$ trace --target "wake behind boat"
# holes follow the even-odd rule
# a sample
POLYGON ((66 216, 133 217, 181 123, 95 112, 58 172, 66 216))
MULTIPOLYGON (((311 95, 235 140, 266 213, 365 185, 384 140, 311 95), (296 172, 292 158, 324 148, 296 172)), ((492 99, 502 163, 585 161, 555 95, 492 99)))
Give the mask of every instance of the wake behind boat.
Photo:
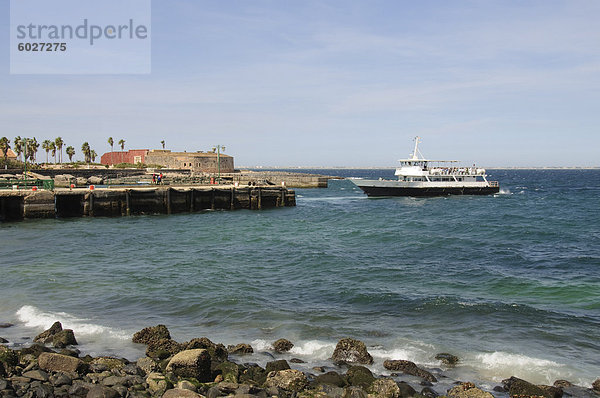
POLYGON ((475 167, 451 167, 459 161, 451 160, 432 160, 423 158, 418 149, 421 138, 416 136, 414 150, 408 159, 400 159, 400 167, 396 169, 395 175, 398 176, 398 180, 386 180, 382 179, 374 180, 349 178, 351 181, 369 196, 435 196, 458 195, 486 195, 500 192, 498 181, 487 181, 486 169, 475 167), (437 164, 431 168, 430 163, 437 164))

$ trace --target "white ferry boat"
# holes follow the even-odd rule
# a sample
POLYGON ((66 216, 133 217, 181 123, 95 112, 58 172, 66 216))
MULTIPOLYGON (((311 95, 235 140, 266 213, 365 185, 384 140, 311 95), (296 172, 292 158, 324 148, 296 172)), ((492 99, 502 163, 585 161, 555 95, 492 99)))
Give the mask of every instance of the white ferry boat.
POLYGON ((400 159, 400 167, 396 169, 395 175, 398 176, 398 180, 387 180, 381 179, 375 180, 351 178, 350 180, 369 196, 435 196, 458 195, 486 195, 500 192, 498 181, 488 181, 485 169, 477 167, 454 167, 458 161, 452 160, 432 160, 423 158, 418 149, 421 138, 416 136, 414 150, 408 159, 400 159))

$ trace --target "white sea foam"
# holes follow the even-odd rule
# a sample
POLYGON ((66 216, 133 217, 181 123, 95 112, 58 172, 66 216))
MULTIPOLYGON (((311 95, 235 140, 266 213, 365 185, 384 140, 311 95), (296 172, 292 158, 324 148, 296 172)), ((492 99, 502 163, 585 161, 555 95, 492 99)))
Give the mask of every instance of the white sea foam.
POLYGON ((558 379, 572 379, 574 373, 564 365, 553 361, 539 358, 531 357, 525 355, 505 352, 494 352, 475 354, 472 358, 465 360, 474 367, 494 381, 498 381, 511 376, 515 376, 533 382, 551 384, 558 379))
POLYGON ((293 354, 301 356, 305 356, 316 359, 323 360, 330 358, 335 348, 336 343, 327 342, 316 340, 308 340, 310 341, 301 342, 293 347, 290 351, 293 354))
POLYGON ((70 314, 63 312, 45 312, 31 305, 24 305, 16 313, 18 319, 27 327, 39 329, 47 329, 56 321, 60 321, 64 329, 71 329, 75 331, 76 336, 100 336, 109 337, 115 339, 129 340, 131 336, 123 331, 100 325, 88 322, 91 320, 78 318, 70 314))

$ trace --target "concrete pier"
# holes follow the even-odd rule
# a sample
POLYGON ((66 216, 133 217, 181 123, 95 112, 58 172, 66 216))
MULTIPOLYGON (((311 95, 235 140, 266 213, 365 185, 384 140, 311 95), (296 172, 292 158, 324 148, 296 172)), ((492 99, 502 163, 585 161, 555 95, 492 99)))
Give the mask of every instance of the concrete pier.
POLYGON ((248 209, 255 210, 296 205, 295 192, 283 187, 232 186, 200 187, 176 187, 120 188, 74 189, 60 189, 49 191, 38 190, 0 191, 0 221, 16 221, 24 219, 82 217, 142 215, 147 214, 169 214, 210 210, 225 210, 248 209))

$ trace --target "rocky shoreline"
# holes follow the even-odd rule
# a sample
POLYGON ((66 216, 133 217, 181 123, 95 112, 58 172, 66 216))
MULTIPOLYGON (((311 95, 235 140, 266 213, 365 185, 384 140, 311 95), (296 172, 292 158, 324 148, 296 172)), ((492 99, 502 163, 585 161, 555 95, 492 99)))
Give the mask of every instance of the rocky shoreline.
MULTIPOLYGON (((311 372, 303 372, 293 368, 304 361, 295 358, 275 360, 275 355, 287 352, 293 347, 293 343, 285 339, 276 340, 272 345, 273 360, 264 367, 243 361, 244 356, 255 350, 248 344, 225 346, 203 337, 181 343, 173 340, 167 327, 160 325, 143 329, 133 335, 132 342, 146 345, 146 356, 134 362, 121 358, 80 356, 74 332, 56 322, 51 328, 38 335, 30 347, 14 350, 7 347, 8 341, 0 337, 0 397, 89 397, 162 397, 166 398, 187 397, 203 397, 214 398, 223 396, 252 397, 322 397, 355 398, 379 397, 390 398, 418 397, 483 398, 503 397, 520 398, 600 397, 600 379, 596 380, 591 389, 574 385, 564 380, 557 380, 553 386, 536 385, 514 377, 505 380, 491 392, 485 391, 468 381, 452 381, 451 388, 441 391, 437 379, 447 378, 440 369, 425 369, 410 361, 394 358, 384 361, 384 367, 392 372, 390 376, 374 375, 366 366, 374 363, 363 342, 348 337, 339 341, 331 357, 333 365, 314 367, 311 372), (411 375, 410 383, 401 379, 411 375)), ((440 353, 435 357, 447 366, 454 366, 460 359, 448 353, 440 353)))

